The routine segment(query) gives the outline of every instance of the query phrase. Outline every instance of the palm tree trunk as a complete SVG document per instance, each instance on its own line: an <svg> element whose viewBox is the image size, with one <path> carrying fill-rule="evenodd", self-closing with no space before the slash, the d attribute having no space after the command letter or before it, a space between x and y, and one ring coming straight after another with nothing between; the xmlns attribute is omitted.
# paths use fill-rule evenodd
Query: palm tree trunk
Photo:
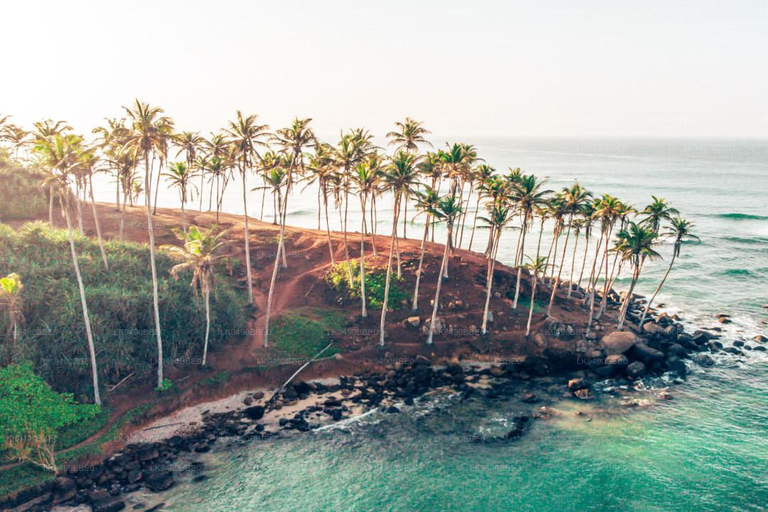
<svg viewBox="0 0 768 512"><path fill-rule="evenodd" d="M593 259L589 282L589 286L590 292L588 302L589 300L590 311L587 326L587 334L589 334L593 320L594 308L595 292L598 278L595 273L596 265L599 256L602 240L605 234L601 229L601 236L596 245L595 255Z"/></svg>
<svg viewBox="0 0 768 512"><path fill-rule="evenodd" d="M201 179L200 192L199 211L202 212L203 210L204 187L205 177L205 173L201 167Z"/></svg>
<svg viewBox="0 0 768 512"><path fill-rule="evenodd" d="M326 233L328 244L330 256L331 266L335 265L335 261L333 247L331 239L330 230L328 209L327 192L326 190L323 190L323 197L325 209Z"/></svg>
<svg viewBox="0 0 768 512"><path fill-rule="evenodd" d="M475 234L478 215L479 208L479 204L482 196L478 193L475 210L472 228L471 233L468 250L471 251L473 243L474 236Z"/></svg>
<svg viewBox="0 0 768 512"><path fill-rule="evenodd" d="M641 328L645 319L657 295L663 286L666 280L669 275L675 261L677 255L674 251L673 256L667 269L662 279L651 298L649 300L645 308L639 324Z"/></svg>
<svg viewBox="0 0 768 512"><path fill-rule="evenodd" d="M436 322L439 303L439 297L440 295L443 277L443 272L447 264L448 256L449 258L450 245L447 240L445 247L440 272L438 275L438 279L430 324L428 337L426 343L430 345L433 343L434 327ZM451 238L452 226L448 225L448 241Z"/></svg>
<svg viewBox="0 0 768 512"><path fill-rule="evenodd" d="M628 308L635 287L639 278L640 271L641 267L638 263L633 271L633 276L631 284L629 289L626 295L621 308L619 316L618 325L617 329L620 331L623 330L623 326Z"/></svg>
<svg viewBox="0 0 768 512"><path fill-rule="evenodd" d="M360 243L361 244L360 251L360 281L362 310L361 315L363 318L367 318L365 287L365 232L366 216L365 199L364 194L361 194L362 225Z"/></svg>
<svg viewBox="0 0 768 512"><path fill-rule="evenodd" d="M209 340L210 326L210 293L209 284L205 282L203 293L205 297L206 326L205 338L204 343L204 349L202 361L202 365L205 366L207 361L207 356ZM207 280L207 277L202 278Z"/></svg>
<svg viewBox="0 0 768 512"><path fill-rule="evenodd" d="M344 205L344 212L342 225L343 235L343 241L344 247L345 257L347 264L349 282L351 287L353 284L353 278L352 265L349 254L347 237L348 219L349 192L345 190Z"/></svg>
<svg viewBox="0 0 768 512"><path fill-rule="evenodd" d="M377 254L376 240L375 240L377 224L376 206L376 200L375 202L376 195L375 190L372 196L371 207L371 231L372 243L373 255L376 256Z"/></svg>
<svg viewBox="0 0 768 512"><path fill-rule="evenodd" d="M566 237L562 251L561 261L559 267L557 275L553 286L549 303L547 310L547 316L551 316L551 309L555 299L556 293L558 289L565 260L571 229L571 222L569 221ZM553 274L554 272L554 266L553 268Z"/></svg>
<svg viewBox="0 0 768 512"><path fill-rule="evenodd" d="M386 315L388 306L388 301L391 282L391 275L393 255L397 233L399 206L399 194L396 193L395 197L394 214L391 237L385 284L385 290L382 307L382 311L380 321L380 337L379 344L384 347Z"/></svg>
<svg viewBox="0 0 768 512"><path fill-rule="evenodd" d="M468 213L467 211L464 211L462 217L462 223L460 232L459 239L458 247L461 248L463 243L463 236L465 228L466 221L466 217ZM471 199L471 196L473 192L474 183L471 183L468 194L467 199L467 205ZM471 242L470 245L471 247Z"/></svg>
<svg viewBox="0 0 768 512"><path fill-rule="evenodd" d="M567 298L570 299L571 297L574 285L574 277L576 261L576 256L578 245L578 239L579 241L578 234L575 239L574 247L572 253L571 270L569 280L568 291Z"/></svg>
<svg viewBox="0 0 768 512"><path fill-rule="evenodd" d="M245 253L248 300L249 305L253 305L253 287L251 271L251 262L249 244L249 223L247 211L247 179L245 165L244 161L241 168L241 175L243 183L244 228L244 237Z"/></svg>
<svg viewBox="0 0 768 512"><path fill-rule="evenodd" d="M157 210L157 206L159 190L160 178L163 173L164 163L164 158L160 158L160 167L159 167L156 181L155 186L155 190L153 210L153 214L156 214Z"/></svg>
<svg viewBox="0 0 768 512"><path fill-rule="evenodd" d="M417 272L417 276L412 304L412 310L417 312L418 308L418 294L419 290L420 280L422 273L423 262L426 246L426 242L429 231L430 221L430 217L428 214L427 216L424 233L422 240L420 252L419 264Z"/></svg>
<svg viewBox="0 0 768 512"><path fill-rule="evenodd" d="M52 228L53 226L53 213L54 195L54 191L52 186L49 186L49 224Z"/></svg>
<svg viewBox="0 0 768 512"><path fill-rule="evenodd" d="M581 289L581 285L588 256L589 248L590 237L585 235L586 243L581 269L578 280L577 285L577 289Z"/></svg>
<svg viewBox="0 0 768 512"><path fill-rule="evenodd" d="M99 388L98 371L96 359L95 347L93 338L82 276L80 271L69 212L69 200L65 198L63 209L68 231L68 235L71 255L77 280L88 344L91 362L92 378L92 382L94 390L94 400L97 405L101 405L101 401ZM63 192L68 193L69 191Z"/></svg>
<svg viewBox="0 0 768 512"><path fill-rule="evenodd" d="M520 253L519 261L516 261L517 269L516 268L517 274L516 280L515 293L513 303L513 309L517 309L521 283L522 263L523 255L524 257L525 238L527 231L527 224L524 219L521 236Z"/></svg>
<svg viewBox="0 0 768 512"><path fill-rule="evenodd" d="M144 150L145 170L145 181L147 188L145 192L145 197L148 225L150 256L150 261L153 289L153 303L156 337L158 354L157 383L158 387L162 385L163 379L163 351L161 329L159 307L159 298L157 272L155 254L154 227L153 227L151 197L151 186L149 156L149 152Z"/></svg>
<svg viewBox="0 0 768 512"><path fill-rule="evenodd" d="M105 268L105 270L109 270L108 262L105 250L96 208L94 199L93 190L92 177L89 173L90 197L93 217L101 254Z"/></svg>
<svg viewBox="0 0 768 512"><path fill-rule="evenodd" d="M403 227L403 240L407 239L407 211L408 199L408 195L407 192L404 196L404 204ZM399 245L398 247L398 253L399 251ZM399 266L399 261L398 264Z"/></svg>
<svg viewBox="0 0 768 512"><path fill-rule="evenodd" d="M534 273L532 283L531 300L529 308L529 312L526 329L526 335L525 333L526 338L530 336L531 327L532 321L532 317L534 312L535 300L536 288L538 279L536 273Z"/></svg>
<svg viewBox="0 0 768 512"><path fill-rule="evenodd" d="M488 263L489 269L487 273L487 287L481 332L484 336L487 331L488 314L492 289L493 279L497 253L499 244L500 236L497 235L492 256Z"/></svg>

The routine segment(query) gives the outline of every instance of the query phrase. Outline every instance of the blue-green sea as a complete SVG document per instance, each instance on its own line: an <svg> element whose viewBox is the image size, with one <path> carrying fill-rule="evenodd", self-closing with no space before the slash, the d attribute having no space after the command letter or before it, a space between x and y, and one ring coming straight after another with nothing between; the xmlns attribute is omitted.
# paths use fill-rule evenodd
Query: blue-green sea
<svg viewBox="0 0 768 512"><path fill-rule="evenodd" d="M460 401L448 396L416 404L398 415L373 415L347 428L307 434L289 439L218 448L205 456L209 480L202 484L182 483L163 496L167 510L216 511L678 511L759 511L768 509L768 356L752 351L748 357L717 356L717 366L707 369L692 366L688 381L671 388L672 400L656 400L661 381L647 383L656 389L637 395L640 406L631 408L607 400L587 404L563 398L552 406L558 412L551 420L539 421L518 442L486 444L473 442L478 437L502 432L523 405L513 402ZM577 180L593 192L612 194L642 209L653 194L664 197L695 225L701 243L686 244L659 300L691 326L715 326L717 313L731 314L733 323L723 327L725 342L768 333L768 213L768 140L664 139L486 139L466 137L459 139L476 145L480 156L503 173L510 166L548 178L548 188L559 189ZM290 202L289 223L317 228L315 194L310 188ZM650 295L664 271L672 248L661 246L663 260L645 266L638 293ZM227 193L226 210L242 212L236 183ZM517 239L510 233L502 242L499 259L509 261ZM163 192L160 204L176 206L175 195ZM386 232L391 214L379 216L379 232ZM480 231L474 248L484 247L486 232ZM418 218L408 234L415 237L420 231ZM258 210L259 195L254 192L252 210ZM350 223L359 222L358 210L353 210ZM379 204L383 212L391 205L385 198ZM101 198L112 199L106 189Z"/></svg>

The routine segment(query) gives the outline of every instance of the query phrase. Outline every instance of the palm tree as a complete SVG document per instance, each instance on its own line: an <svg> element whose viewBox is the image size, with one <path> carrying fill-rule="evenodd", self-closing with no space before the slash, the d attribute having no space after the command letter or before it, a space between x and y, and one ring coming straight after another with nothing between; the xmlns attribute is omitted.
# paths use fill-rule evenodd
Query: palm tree
<svg viewBox="0 0 768 512"><path fill-rule="evenodd" d="M95 348L84 285L78 261L70 214L70 201L72 196L69 179L83 163L80 158L82 139L74 135L62 135L58 134L38 142L34 150L41 155L43 164L54 174L49 183L58 194L62 213L65 218L68 232L70 250L79 290L83 317L90 354L93 386L94 390L94 400L97 405L101 405Z"/></svg>
<svg viewBox="0 0 768 512"><path fill-rule="evenodd" d="M651 229L657 233L659 232L662 221L670 221L674 215L678 215L680 213L674 208L670 207L664 198L660 198L652 195L653 202L644 208L642 212L646 217L642 222L651 227Z"/></svg>
<svg viewBox="0 0 768 512"><path fill-rule="evenodd" d="M552 192L549 190L541 190L546 180L539 181L534 174L522 176L512 184L511 198L517 206L519 212L522 218L521 224L520 247L515 263L517 269L517 273L515 291L512 309L517 309L520 288L521 274L520 269L522 264L525 251L525 243L526 235L534 220L534 216L536 212L543 208L547 201L546 196Z"/></svg>
<svg viewBox="0 0 768 512"><path fill-rule="evenodd" d="M382 178L386 189L392 192L394 196L394 205L392 229L385 284L385 289L380 322L380 345L384 346L386 317L391 281L391 273L393 256L397 235L397 228L401 199L407 192L415 190L418 183L419 170L417 164L418 157L411 153L401 151L393 156Z"/></svg>
<svg viewBox="0 0 768 512"><path fill-rule="evenodd" d="M189 198L191 201L192 189L196 186L191 182L196 175L195 169L182 162L177 162L169 166L167 173L164 173L170 186L178 189L181 203L181 210L182 228L185 234L187 230L186 223L185 205Z"/></svg>
<svg viewBox="0 0 768 512"><path fill-rule="evenodd" d="M318 186L318 230L321 229L320 220L320 216L324 208L325 215L326 231L326 236L330 255L331 265L335 265L335 258L330 233L328 201L329 188L336 176L337 171L334 164L334 148L328 144L320 143L316 145L314 154L311 158L307 170L311 173L308 177L308 185L316 182ZM373 246L375 252L375 236Z"/></svg>
<svg viewBox="0 0 768 512"><path fill-rule="evenodd" d="M663 286L676 260L680 253L683 243L693 240L700 241L699 237L692 234L692 229L694 228L694 224L678 216L671 219L670 232L666 235L674 238L674 243L673 254L668 267L661 281L646 306L640 321L640 326L642 326L655 298Z"/></svg>
<svg viewBox="0 0 768 512"><path fill-rule="evenodd" d="M179 235L179 239L184 242L184 247L172 246L163 246L163 248L182 257L185 261L172 267L171 275L174 279L178 279L180 273L187 270L193 270L191 285L194 291L197 300L198 292L202 294L205 304L206 326L202 364L206 366L210 329L210 297L211 291L215 284L215 269L216 261L224 256L219 254L221 250L228 242L221 239L225 232L216 232L217 226L201 231L199 227L192 225L188 232Z"/></svg>
<svg viewBox="0 0 768 512"><path fill-rule="evenodd" d="M433 343L434 328L437 317L437 312L439 305L439 299L443 277L446 268L450 250L454 224L455 220L462 212L461 202L454 193L441 199L435 212L435 214L438 219L446 222L447 232L447 237L440 271L438 275L438 279L427 341L427 345Z"/></svg>
<svg viewBox="0 0 768 512"><path fill-rule="evenodd" d="M547 263L545 257L539 256L532 260L529 257L530 262L522 267L526 269L532 276L532 280L531 299L529 307L529 311L526 329L526 338L530 336L532 321L535 305L535 300L536 290L539 274L543 275L546 270Z"/></svg>
<svg viewBox="0 0 768 512"><path fill-rule="evenodd" d="M420 255L418 268L416 274L416 280L412 304L412 310L417 312L418 308L419 287L422 274L422 270L427 238L429 231L431 220L434 217L435 211L439 203L440 198L436 190L427 186L424 192L415 191L417 202L416 207L418 211L426 216L425 221L425 227L420 249Z"/></svg>
<svg viewBox="0 0 768 512"><path fill-rule="evenodd" d="M407 116L404 122L395 122L396 130L387 133L386 137L390 139L388 144L395 147L396 152L400 151L411 152L417 152L420 145L432 147L432 144L424 137L432 133L423 127L423 122L416 121Z"/></svg>
<svg viewBox="0 0 768 512"><path fill-rule="evenodd" d="M23 321L24 317L22 312L23 302L22 294L23 288L21 277L17 273L12 273L0 279L0 310L5 310L8 315L13 342L10 359L13 360L13 355L15 354L19 336L18 331L19 324Z"/></svg>
<svg viewBox="0 0 768 512"><path fill-rule="evenodd" d="M280 215L280 231L278 247L276 254L267 302L267 308L265 318L264 347L268 347L269 324L273 295L277 278L280 258L284 244L287 209L287 202L293 183L293 173L297 171L303 174L305 169L304 162L304 151L315 146L318 141L310 125L312 118L303 119L295 118L290 127L279 129L275 135L274 140L283 150L289 162L286 180L286 189Z"/></svg>
<svg viewBox="0 0 768 512"><path fill-rule="evenodd" d="M483 192L483 186L491 176L495 174L495 169L489 165L485 164L481 164L476 168L474 175L474 182L473 184L476 188L478 192L475 194L477 195L472 227L468 250L471 251L476 228L478 216L480 208L480 202L483 197L482 190Z"/></svg>
<svg viewBox="0 0 768 512"><path fill-rule="evenodd" d="M622 203L614 197L604 194L596 205L594 215L596 218L601 220L601 236L598 242L590 276L590 294L589 298L590 312L587 327L588 332L591 327L594 311L595 292L599 278L600 269L595 272L598 256L600 249L600 245L604 240L604 260L601 264L605 263L606 271L605 286L602 299L603 303L607 301L608 272L608 245L616 219L618 218L622 208Z"/></svg>
<svg viewBox="0 0 768 512"><path fill-rule="evenodd" d="M226 131L235 150L234 154L243 184L243 202L244 236L248 298L248 304L253 305L253 287L251 269L251 259L249 247L249 241L250 235L247 208L247 174L252 171L255 158L261 158L256 149L258 145L265 146L265 142L261 140L268 135L268 125L257 125L257 115L251 115L245 116L238 110L234 121L229 122L229 127Z"/></svg>
<svg viewBox="0 0 768 512"><path fill-rule="evenodd" d="M150 261L153 289L153 301L155 328L158 354L158 363L157 376L158 388L163 382L163 350L159 306L158 280L156 264L154 230L152 215L151 188L152 169L150 165L150 153L158 153L163 150L165 143L165 132L172 123L170 119L162 115L163 109L151 106L136 99L133 108L123 107L127 114L131 125L131 133L125 144L133 149L136 162L140 154L143 156L145 172L144 184L150 254Z"/></svg>
<svg viewBox="0 0 768 512"><path fill-rule="evenodd" d="M198 154L203 147L206 141L198 132L184 131L172 136L172 140L178 149L176 156L178 159L182 152L185 153L186 168L190 170L194 169ZM201 179L199 190L200 196L200 210L202 210L202 200L204 192L204 175L201 171L200 175Z"/></svg>
<svg viewBox="0 0 768 512"><path fill-rule="evenodd" d="M630 287L625 296L620 311L618 319L618 330L622 330L628 308L631 301L633 292L641 273L643 265L646 259L654 259L661 256L653 248L658 235L651 227L642 226L630 221L627 228L618 233L615 249L621 256L622 260L629 261L632 267L633 271Z"/></svg>
<svg viewBox="0 0 768 512"><path fill-rule="evenodd" d="M92 133L98 135L98 145L106 159L108 165L108 169L115 174L116 192L116 209L120 212L120 190L121 186L120 171L121 169L118 161L118 154L123 148L129 132L125 125L125 118L106 118L107 124L104 126L99 126L93 129Z"/></svg>
<svg viewBox="0 0 768 512"><path fill-rule="evenodd" d="M482 334L486 334L490 301L492 290L494 272L496 260L501 234L503 230L509 223L512 219L513 211L508 205L502 203L500 204L493 204L489 213L489 217L480 219L490 227L493 227L493 231L495 235L491 257L488 261L486 296L481 330Z"/></svg>
<svg viewBox="0 0 768 512"><path fill-rule="evenodd" d="M566 257L569 239L573 224L574 216L583 212L584 206L593 195L576 182L569 188L564 188L561 195L562 199L561 208L568 217L566 235L562 252L561 260L556 278L552 288L549 304L547 310L547 316L550 316L556 293L558 289Z"/></svg>
<svg viewBox="0 0 768 512"><path fill-rule="evenodd" d="M357 165L355 169L356 173L353 177L358 193L360 199L362 215L362 225L360 235L360 281L362 304L362 317L367 318L365 287L365 243L366 221L366 206L368 198L374 194L378 185L379 174L381 171L381 157L376 153L372 153L367 159Z"/></svg>

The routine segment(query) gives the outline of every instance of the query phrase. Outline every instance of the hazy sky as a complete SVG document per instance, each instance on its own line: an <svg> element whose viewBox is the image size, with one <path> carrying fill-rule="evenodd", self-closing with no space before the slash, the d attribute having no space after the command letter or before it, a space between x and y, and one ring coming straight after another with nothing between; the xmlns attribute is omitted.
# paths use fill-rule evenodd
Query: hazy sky
<svg viewBox="0 0 768 512"><path fill-rule="evenodd" d="M335 133L340 127L365 126L381 135L406 114L424 121L434 133L448 135L768 136L768 4L765 0L523 1L267 1L253 0L119 1L6 0L2 6L0 114L13 114L15 122L28 123L43 117L64 118L83 132L137 98L163 107L182 129L209 131L221 126L238 108L261 116L271 126L285 125L294 115L313 117L318 133Z"/></svg>

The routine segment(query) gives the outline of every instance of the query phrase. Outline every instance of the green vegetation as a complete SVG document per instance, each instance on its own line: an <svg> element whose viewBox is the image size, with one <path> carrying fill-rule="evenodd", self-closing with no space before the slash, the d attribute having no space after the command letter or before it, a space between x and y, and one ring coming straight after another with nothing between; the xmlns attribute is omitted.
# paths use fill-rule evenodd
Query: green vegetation
<svg viewBox="0 0 768 512"><path fill-rule="evenodd" d="M202 380L197 384L200 388L209 389L215 389L223 386L231 379L231 374L226 370L224 370Z"/></svg>
<svg viewBox="0 0 768 512"><path fill-rule="evenodd" d="M273 323L272 332L275 349L288 357L305 358L310 358L314 356L328 344L334 334L344 329L345 322L342 316L331 310L315 308L305 308L298 310L294 310L275 318ZM332 347L323 355L330 355L339 351Z"/></svg>
<svg viewBox="0 0 768 512"><path fill-rule="evenodd" d="M25 463L8 470L0 471L0 499L11 496L22 490L30 488L51 481L55 478L55 474L42 468L29 463Z"/></svg>
<svg viewBox="0 0 768 512"><path fill-rule="evenodd" d="M56 466L54 452L56 439L61 429L92 419L99 414L100 406L76 403L70 393L57 393L42 379L33 373L31 363L24 363L19 365L13 364L0 369L0 437L6 458L35 464L45 468L55 470ZM73 436L68 433L66 440L71 441Z"/></svg>
<svg viewBox="0 0 768 512"><path fill-rule="evenodd" d="M348 263L344 262L336 263L325 276L326 283L337 292L350 299L360 299L360 269L359 260L353 260L352 267L352 276L353 282L350 287ZM365 285L367 304L372 307L381 308L384 299L386 283L386 270L366 265L366 274ZM388 301L389 309L398 309L402 307L401 302L408 299L408 294L402 287L403 281L402 277L391 276L391 280Z"/></svg>
<svg viewBox="0 0 768 512"><path fill-rule="evenodd" d="M0 160L0 188L3 192L3 196L12 199L0 201L0 218L6 221L24 219L35 217L46 216L48 209L48 193L40 185L45 176L44 172L31 168L19 167L4 160Z"/></svg>
<svg viewBox="0 0 768 512"><path fill-rule="evenodd" d="M0 276L14 271L24 279L23 314L25 321L20 328L16 354L10 354L11 342L0 345L0 359L32 360L36 372L55 388L90 397L90 362L76 280L73 272L66 231L52 229L40 222L26 224L17 231L0 223ZM156 362L148 247L144 245L111 241L104 244L109 263L109 272L103 267L98 242L77 235L75 240L90 311L100 375L105 382L117 382L133 371L146 375ZM172 280L169 273L176 262L169 254L158 252L157 259L165 364L199 364L202 356L206 323L202 304L196 301L187 280ZM216 347L227 341L227 333L241 331L246 325L242 298L225 279L220 279L211 301L211 343ZM4 336L10 331L7 314L0 317L0 332Z"/></svg>

